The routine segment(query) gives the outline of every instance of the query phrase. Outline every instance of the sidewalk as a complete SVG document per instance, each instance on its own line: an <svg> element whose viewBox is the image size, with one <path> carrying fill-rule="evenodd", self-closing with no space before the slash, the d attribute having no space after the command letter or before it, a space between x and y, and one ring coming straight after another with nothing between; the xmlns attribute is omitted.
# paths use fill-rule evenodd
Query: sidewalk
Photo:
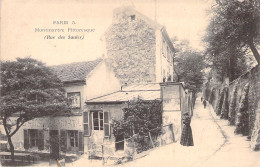
<svg viewBox="0 0 260 167"><path fill-rule="evenodd" d="M220 132L221 130L225 137L225 142L223 146L204 164L201 166L211 166L211 164L217 164L218 167L239 167L237 166L246 167L260 167L260 151L256 152L251 150L250 147L250 141L248 141L246 136L239 135L235 135L234 132L235 128L234 126L230 126L227 120L220 119L215 113L212 107L213 106L208 106L209 110L217 124L221 127ZM223 162L225 163L220 163Z"/></svg>

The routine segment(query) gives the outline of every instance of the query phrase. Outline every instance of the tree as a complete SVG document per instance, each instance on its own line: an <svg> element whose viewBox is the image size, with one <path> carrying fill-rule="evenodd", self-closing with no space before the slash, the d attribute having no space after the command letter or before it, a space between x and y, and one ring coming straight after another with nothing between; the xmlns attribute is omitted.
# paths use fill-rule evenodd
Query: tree
<svg viewBox="0 0 260 167"><path fill-rule="evenodd" d="M172 38L172 40L175 45L176 51L176 55L174 60L175 66L175 71L177 75L177 81L180 82L185 82L185 87L190 90L194 92L195 94L201 90L201 87L203 83L203 71L205 67L204 58L203 54L191 48L188 41L184 40L178 41L179 40L175 37L176 38Z"/></svg>
<svg viewBox="0 0 260 167"><path fill-rule="evenodd" d="M19 129L24 123L35 118L40 117L48 116L57 113L61 111L67 112L69 111L67 105L65 95L65 91L63 87L62 83L52 71L41 62L31 58L18 58L14 61L1 62L1 95L0 99L1 105L0 112L1 110L1 117L7 137L10 148L12 161L14 161L14 147L12 143L12 137Z"/></svg>
<svg viewBox="0 0 260 167"><path fill-rule="evenodd" d="M135 147L136 147L138 153L146 150L149 149L149 142L147 142L147 136L149 136L149 130L157 128L161 126L162 122L162 102L158 100L149 101L145 101L140 99L135 99L137 100L132 100L128 102L126 107L123 109L124 115L124 116L123 120L119 120L119 121L114 120L112 124L114 137L115 136L124 136L125 138L129 138L135 135L134 142L136 143Z"/></svg>
<svg viewBox="0 0 260 167"><path fill-rule="evenodd" d="M232 80L242 73L245 72L247 64L246 62L250 54L248 54L250 49L259 65L260 61L260 57L257 48L259 44L260 30L260 4L259 0L216 0L216 4L212 8L212 17L207 29L207 33L204 39L207 44L207 54L216 70L223 76L228 76Z"/></svg>

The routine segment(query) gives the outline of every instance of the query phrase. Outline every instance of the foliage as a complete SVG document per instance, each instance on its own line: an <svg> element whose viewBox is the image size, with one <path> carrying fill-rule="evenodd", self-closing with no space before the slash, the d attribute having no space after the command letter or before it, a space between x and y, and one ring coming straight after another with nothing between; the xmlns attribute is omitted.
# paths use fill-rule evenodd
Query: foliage
<svg viewBox="0 0 260 167"><path fill-rule="evenodd" d="M211 105L215 99L215 93L216 89L217 88L213 87L210 92L209 95L210 93L208 100L208 101Z"/></svg>
<svg viewBox="0 0 260 167"><path fill-rule="evenodd" d="M185 82L185 87L190 90L194 92L194 94L195 94L200 91L201 91L201 87L203 83L203 78L204 62L204 58L203 54L199 52L192 49L187 41L178 41L176 37L172 39L176 49L175 61L174 59L175 65L175 71L177 74L177 78L178 82Z"/></svg>
<svg viewBox="0 0 260 167"><path fill-rule="evenodd" d="M237 86L235 86L231 94L231 98L229 106L229 116L228 118L230 125L234 125L235 123L236 108L237 94L238 89Z"/></svg>
<svg viewBox="0 0 260 167"><path fill-rule="evenodd" d="M211 94L209 82L207 82L204 84L203 95L203 96L205 100L209 100L210 92Z"/></svg>
<svg viewBox="0 0 260 167"><path fill-rule="evenodd" d="M228 114L229 110L228 106L229 108L228 96L228 92L229 88L227 87L225 87L224 90L224 97L222 106L221 110L221 114L220 117L224 119L228 119Z"/></svg>
<svg viewBox="0 0 260 167"><path fill-rule="evenodd" d="M118 120L120 121L113 120L112 127L114 136L119 136L123 134L124 138L129 138L134 136L134 142L137 143L135 146L137 148L137 152L141 152L146 150L150 148L150 142L148 142L149 130L156 128L161 126L162 122L162 105L161 101L156 100L150 101L144 101L140 99L136 99L138 100L132 100L127 103L127 107L123 109L124 115L124 116L123 120Z"/></svg>
<svg viewBox="0 0 260 167"><path fill-rule="evenodd" d="M35 118L40 117L47 116L62 111L68 111L65 96L65 92L63 88L62 82L52 73L52 71L41 62L34 59L28 58L18 58L14 61L1 62L1 95L0 99L1 105L1 116L8 140L10 147L11 151L13 151L13 145L11 141L11 137L15 134L24 123Z"/></svg>
<svg viewBox="0 0 260 167"><path fill-rule="evenodd" d="M217 105L215 110L217 115L220 115L221 113L223 103L224 99L224 92L225 94L224 89L222 89L219 96L218 95L218 100Z"/></svg>
<svg viewBox="0 0 260 167"><path fill-rule="evenodd" d="M217 4L212 7L212 17L207 29L207 33L204 39L207 45L207 55L211 64L215 69L222 76L228 76L231 81L238 77L247 70L247 61L250 60L250 56L245 57L244 55L248 52L249 47L258 63L260 62L260 57L256 47L259 43L260 27L260 2L257 0L245 0L241 1L235 0L217 0Z"/></svg>
<svg viewBox="0 0 260 167"><path fill-rule="evenodd" d="M238 134L242 133L244 135L248 135L249 129L249 116L248 109L249 107L248 100L249 84L247 83L244 88L239 105L239 108L237 116L236 126L235 133Z"/></svg>

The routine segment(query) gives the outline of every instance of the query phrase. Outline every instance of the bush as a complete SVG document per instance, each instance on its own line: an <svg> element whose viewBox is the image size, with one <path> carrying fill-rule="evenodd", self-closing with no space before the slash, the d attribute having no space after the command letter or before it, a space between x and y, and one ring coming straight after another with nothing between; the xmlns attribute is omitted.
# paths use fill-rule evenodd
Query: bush
<svg viewBox="0 0 260 167"><path fill-rule="evenodd" d="M237 93L238 89L236 84L231 94L231 98L229 106L229 111L228 118L230 125L235 125L236 108Z"/></svg>
<svg viewBox="0 0 260 167"><path fill-rule="evenodd" d="M209 99L210 100L208 100L211 105L215 99L215 92L216 88L212 88L210 92Z"/></svg>
<svg viewBox="0 0 260 167"><path fill-rule="evenodd" d="M148 101L144 101L140 99L136 100L135 100L128 102L127 107L123 109L124 115L124 116L123 120L117 121L114 120L112 124L113 132L114 136L117 136L122 135L126 138L131 138L129 137L135 136L134 139L136 149L138 153L147 150L151 147L148 136L149 136L149 130L154 129L161 126L162 122L162 102L158 100ZM158 135L159 135L160 131L157 131Z"/></svg>
<svg viewBox="0 0 260 167"><path fill-rule="evenodd" d="M217 105L215 111L217 115L220 115L221 113L223 103L224 99L224 89L222 89L220 95L219 94Z"/></svg>
<svg viewBox="0 0 260 167"><path fill-rule="evenodd" d="M228 119L228 114L229 110L228 106L229 108L228 96L228 92L229 88L227 87L226 87L222 90L224 90L224 96L223 103L221 109L221 118L226 119Z"/></svg>
<svg viewBox="0 0 260 167"><path fill-rule="evenodd" d="M239 104L239 108L237 116L236 126L235 133L238 134L242 133L244 135L248 135L249 131L249 122L248 103L248 94L249 90L249 86L248 82L245 86L243 91L242 94L241 100Z"/></svg>

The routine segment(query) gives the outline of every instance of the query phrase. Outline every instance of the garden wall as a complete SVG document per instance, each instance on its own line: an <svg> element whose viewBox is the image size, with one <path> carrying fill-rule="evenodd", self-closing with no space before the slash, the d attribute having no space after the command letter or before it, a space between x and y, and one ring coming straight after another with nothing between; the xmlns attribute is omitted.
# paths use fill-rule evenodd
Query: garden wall
<svg viewBox="0 0 260 167"><path fill-rule="evenodd" d="M228 84L223 82L221 85L214 85L210 83L205 84L204 91L203 89L204 98L208 100L213 107L217 115L224 119L227 119L231 125L235 126L234 132L237 134L241 134L247 136L251 141L251 147L254 151L260 149L260 66L255 67L232 82Z"/></svg>

